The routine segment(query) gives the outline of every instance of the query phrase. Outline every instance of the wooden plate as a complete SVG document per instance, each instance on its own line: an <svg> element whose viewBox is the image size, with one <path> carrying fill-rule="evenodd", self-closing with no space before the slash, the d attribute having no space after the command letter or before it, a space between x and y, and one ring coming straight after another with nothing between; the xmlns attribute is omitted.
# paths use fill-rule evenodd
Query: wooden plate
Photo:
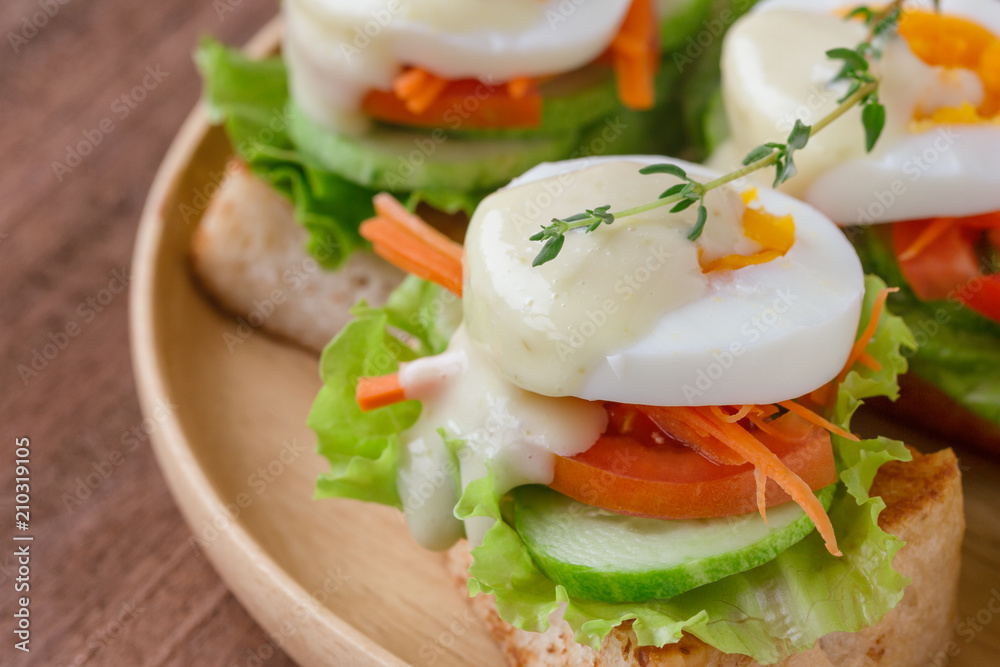
<svg viewBox="0 0 1000 667"><path fill-rule="evenodd" d="M186 121L158 173L145 209L135 251L131 311L133 360L143 413L157 424L152 437L158 461L199 545L235 595L282 649L303 665L385 664L464 665L472 655L482 665L504 665L498 649L472 615L443 568L443 556L420 549L410 538L400 514L389 508L348 501L313 502L314 479L328 464L315 453L315 438L304 421L320 385L315 356L257 333L241 340L237 322L214 308L192 280L187 260L190 236L232 150L221 128L211 127L200 105ZM279 31L274 23L252 40L249 50L256 55L274 51Z"/></svg>
<svg viewBox="0 0 1000 667"><path fill-rule="evenodd" d="M159 171L144 212L134 256L131 313L133 363L144 413L154 424L152 440L161 469L193 532L192 543L201 547L236 596L279 646L302 665L504 665L503 658L446 574L441 555L423 551L410 539L400 514L388 508L347 501L312 501L314 479L327 465L314 451L314 437L304 421L319 384L316 357L255 332L243 339L236 320L217 311L193 283L187 261L190 236L232 150L221 128L210 127L200 105L188 118ZM962 586L961 618L978 616L979 632L957 636L958 658L927 665L978 666L1000 663L1000 613L994 623L990 604L1000 610L1000 520L995 508L1000 506L998 466L975 458L965 472L969 525ZM251 54L272 53L278 42L278 25L270 24L249 44ZM256 652L265 661L272 650L267 644ZM924 442L929 450L941 443Z"/></svg>

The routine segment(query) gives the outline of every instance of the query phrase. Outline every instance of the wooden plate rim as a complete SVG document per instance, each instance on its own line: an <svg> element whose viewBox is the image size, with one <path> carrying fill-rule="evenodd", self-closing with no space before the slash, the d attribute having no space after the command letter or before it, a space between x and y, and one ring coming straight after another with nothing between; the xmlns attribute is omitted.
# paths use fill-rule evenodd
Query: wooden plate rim
<svg viewBox="0 0 1000 667"><path fill-rule="evenodd" d="M133 254L129 320L131 353L136 386L143 414L150 418L158 405L170 398L160 356L161 338L155 326L157 305L154 297L160 263L163 259L161 242L166 222L165 212L177 196L181 175L187 171L211 127L206 112L200 100L174 139L154 179L142 213ZM396 665L407 664L324 606L302 603L311 598L306 590L289 576L238 521L234 521L215 539L202 547L218 573L241 603L263 628L273 629L294 610L297 616L306 615L300 622L319 625L331 634L337 659L353 663ZM153 450L175 501L192 530L213 516L214 511L226 504L202 469L175 414L170 413L158 420L158 428L149 435ZM280 43L281 21L276 18L265 26L248 42L245 51L253 57L276 52ZM316 658L316 647L308 645L305 632L295 632L280 647L300 663ZM231 578L220 564L233 553L241 553L255 571L254 581ZM258 582L270 582L270 591L262 590Z"/></svg>

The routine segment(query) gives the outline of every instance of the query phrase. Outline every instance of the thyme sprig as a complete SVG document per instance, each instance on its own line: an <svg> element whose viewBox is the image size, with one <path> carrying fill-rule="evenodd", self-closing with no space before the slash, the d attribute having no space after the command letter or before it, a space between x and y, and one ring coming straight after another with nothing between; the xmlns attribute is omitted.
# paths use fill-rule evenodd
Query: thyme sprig
<svg viewBox="0 0 1000 667"><path fill-rule="evenodd" d="M612 225L616 220L670 205L670 212L679 212L698 204L695 222L686 238L696 241L702 233L707 219L707 209L703 200L708 192L752 173L772 166L776 168L774 188L797 175L794 154L806 147L810 139L857 105L862 108L862 122L865 132L866 150L871 152L885 127L886 112L878 96L880 81L871 68L871 61L881 58L883 43L897 33L903 0L896 0L878 12L862 5L847 14L848 20L860 17L869 29L866 38L854 48L836 48L826 52L827 57L844 62L841 69L831 83L842 81L850 82L846 92L838 101L837 107L810 127L797 119L785 142L769 142L752 149L744 158L740 169L705 183L694 180L680 167L668 163L648 165L639 170L639 174L669 174L682 180L663 192L657 200L617 212L611 212L609 204L564 218L555 218L529 239L545 243L531 264L538 267L556 258L564 246L566 232L582 228L588 233L595 231L603 224Z"/></svg>

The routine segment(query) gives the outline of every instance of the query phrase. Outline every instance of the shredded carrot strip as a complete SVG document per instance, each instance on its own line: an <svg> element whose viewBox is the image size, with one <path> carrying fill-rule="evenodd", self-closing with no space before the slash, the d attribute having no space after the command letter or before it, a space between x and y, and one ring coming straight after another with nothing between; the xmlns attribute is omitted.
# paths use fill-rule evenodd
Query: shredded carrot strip
<svg viewBox="0 0 1000 667"><path fill-rule="evenodd" d="M447 85L448 80L437 77L433 77L424 86L421 91L412 97L405 100L405 106L412 114L420 114L427 110L431 105L444 90Z"/></svg>
<svg viewBox="0 0 1000 667"><path fill-rule="evenodd" d="M770 404L764 405L754 405L750 406L751 409L746 418L759 429L764 432L770 435L780 437L782 434L769 423L768 418L774 415L779 411L777 406Z"/></svg>
<svg viewBox="0 0 1000 667"><path fill-rule="evenodd" d="M758 414L764 417L770 417L779 413L780 411L776 405L772 404L761 404L751 406L751 414Z"/></svg>
<svg viewBox="0 0 1000 667"><path fill-rule="evenodd" d="M642 57L646 52L646 41L640 35L622 32L613 39L612 47L616 52L624 54L634 58Z"/></svg>
<svg viewBox="0 0 1000 667"><path fill-rule="evenodd" d="M678 413L679 408L646 406L635 406L639 412L648 416L655 425L709 460L720 465L731 465L736 466L744 464L748 461L716 438L698 422L684 419L684 413Z"/></svg>
<svg viewBox="0 0 1000 667"><path fill-rule="evenodd" d="M629 8L618 34L613 40L610 48L612 55L618 90L618 95L623 104L631 109L644 110L652 108L655 102L655 73L659 63L656 22L656 16L651 0L633 0Z"/></svg>
<svg viewBox="0 0 1000 667"><path fill-rule="evenodd" d="M379 216L391 220L412 236L450 258L455 262L462 263L463 249L461 245L430 225L417 215L411 212L389 193L384 192L374 195L373 204L376 212Z"/></svg>
<svg viewBox="0 0 1000 667"><path fill-rule="evenodd" d="M906 250L899 254L898 259L901 261L908 261L915 258L948 230L958 222L955 218L937 218L930 223L917 237Z"/></svg>
<svg viewBox="0 0 1000 667"><path fill-rule="evenodd" d="M809 394L809 399L815 404L823 406L829 406L832 401L834 394L833 388L834 386L833 381L818 388Z"/></svg>
<svg viewBox="0 0 1000 667"><path fill-rule="evenodd" d="M765 433L772 436L780 436L780 432L768 423L763 417L751 413L747 418L752 424Z"/></svg>
<svg viewBox="0 0 1000 667"><path fill-rule="evenodd" d="M379 193L374 199L377 216L363 222L359 230L362 236L372 242L375 253L399 268L441 285L460 296L462 292L462 280L463 270L462 247L409 211L388 193Z"/></svg>
<svg viewBox="0 0 1000 667"><path fill-rule="evenodd" d="M706 408L683 407L661 408L670 411L678 420L690 424L692 428L707 431L711 437L720 441L764 473L767 477L775 480L809 516L826 543L827 548L834 556L841 556L832 524L824 509L808 485L772 452L752 435L737 423L727 423L715 419L712 412Z"/></svg>
<svg viewBox="0 0 1000 667"><path fill-rule="evenodd" d="M408 111L414 114L419 114L427 110L434 101L444 90L448 83L447 79L442 78L420 68L414 67L405 71L397 77L393 84L393 91L399 99L403 101Z"/></svg>
<svg viewBox="0 0 1000 667"><path fill-rule="evenodd" d="M746 417L756 406L752 405L743 405L735 414L729 414L717 406L711 406L711 409L714 415L723 421L731 423L737 422Z"/></svg>
<svg viewBox="0 0 1000 667"><path fill-rule="evenodd" d="M839 427L812 411L794 401L789 400L779 402L778 404L793 413L822 428L847 439L854 441L860 441L860 438Z"/></svg>
<svg viewBox="0 0 1000 667"><path fill-rule="evenodd" d="M883 367L881 363L865 350L858 358L857 362L876 372L881 371Z"/></svg>
<svg viewBox="0 0 1000 667"><path fill-rule="evenodd" d="M736 421L731 419L731 415L725 411L719 406L713 406L709 406L709 408L717 419L728 422Z"/></svg>
<svg viewBox="0 0 1000 667"><path fill-rule="evenodd" d="M373 241L373 251L381 258L400 269L441 286L447 289L458 296L462 295L462 286L461 267L452 267L443 256L434 253L404 237L396 237L384 244ZM380 217L363 223L362 234L374 236L371 230L370 222L381 222Z"/></svg>
<svg viewBox="0 0 1000 667"><path fill-rule="evenodd" d="M510 96L515 99L524 99L531 90L534 84L532 77L518 77L510 80L507 84L507 90Z"/></svg>
<svg viewBox="0 0 1000 667"><path fill-rule="evenodd" d="M843 382L847 375L861 356L865 351L876 331L887 298L890 293L896 292L900 288L883 288L875 298L869 321L865 328L857 339L849 355L845 365L834 384L836 386Z"/></svg>
<svg viewBox="0 0 1000 667"><path fill-rule="evenodd" d="M766 509L766 489L767 475L759 468L755 468L754 472L756 487L756 499L759 512L766 525L768 522Z"/></svg>
<svg viewBox="0 0 1000 667"><path fill-rule="evenodd" d="M429 73L422 69L418 68L411 68L406 70L396 78L393 84L393 91L399 98L404 100L412 97L419 92Z"/></svg>
<svg viewBox="0 0 1000 667"><path fill-rule="evenodd" d="M365 412L404 401L406 399L404 390L400 382L398 374L395 373L377 377L368 377L360 379L356 389L356 400L361 410Z"/></svg>

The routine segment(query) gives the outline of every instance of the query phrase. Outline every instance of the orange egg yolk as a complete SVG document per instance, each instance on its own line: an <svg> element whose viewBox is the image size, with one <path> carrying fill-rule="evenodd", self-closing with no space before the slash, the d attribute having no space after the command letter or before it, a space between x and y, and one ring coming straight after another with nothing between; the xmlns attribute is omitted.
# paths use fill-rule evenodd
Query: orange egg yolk
<svg viewBox="0 0 1000 667"><path fill-rule="evenodd" d="M934 123L976 123L1000 121L1000 39L989 30L968 19L924 11L908 11L903 13L899 23L899 33L908 43L915 55L928 65L949 68L964 68L975 72L982 82L985 94L983 102L977 107L969 103L960 106L937 109L930 117L915 120L928 120Z"/></svg>
<svg viewBox="0 0 1000 667"><path fill-rule="evenodd" d="M734 270L752 265L765 263L785 255L795 242L795 225L792 215L778 216L770 213L758 206L751 206L757 199L757 188L752 188L742 192L742 198L746 207L742 220L745 236L759 244L762 249L750 255L731 254L710 262L700 261L704 273L723 270Z"/></svg>

